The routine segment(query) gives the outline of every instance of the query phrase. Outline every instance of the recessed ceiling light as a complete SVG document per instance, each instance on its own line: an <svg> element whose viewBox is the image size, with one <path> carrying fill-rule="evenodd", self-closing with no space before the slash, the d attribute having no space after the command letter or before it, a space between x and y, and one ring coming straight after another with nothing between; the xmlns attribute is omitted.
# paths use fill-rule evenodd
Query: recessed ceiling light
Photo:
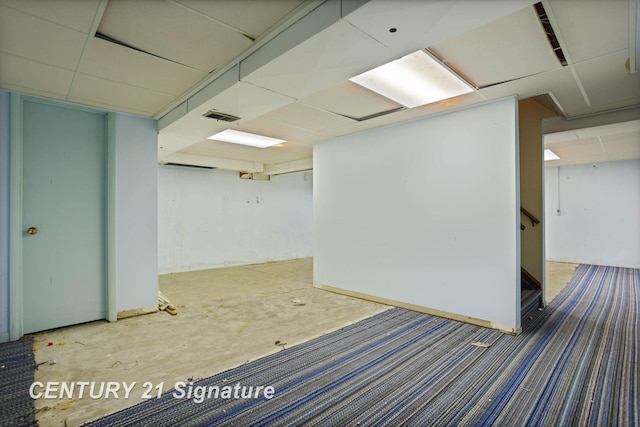
<svg viewBox="0 0 640 427"><path fill-rule="evenodd" d="M265 136L231 129L227 129L227 130L220 132L209 137L207 139L227 142L236 144L245 145L263 148L279 144L285 142L286 140L279 139Z"/></svg>
<svg viewBox="0 0 640 427"><path fill-rule="evenodd" d="M349 79L358 84L397 102L407 107L411 108L439 101L472 92L473 88L459 77L429 55L423 49Z"/></svg>
<svg viewBox="0 0 640 427"><path fill-rule="evenodd" d="M560 158L553 152L549 149L545 149L544 152L544 161L557 160Z"/></svg>

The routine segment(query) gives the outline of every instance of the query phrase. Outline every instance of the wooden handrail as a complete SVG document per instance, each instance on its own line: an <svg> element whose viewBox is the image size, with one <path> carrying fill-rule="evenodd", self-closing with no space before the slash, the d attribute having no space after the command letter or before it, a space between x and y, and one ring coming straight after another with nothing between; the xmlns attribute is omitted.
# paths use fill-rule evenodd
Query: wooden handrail
<svg viewBox="0 0 640 427"><path fill-rule="evenodd" d="M540 224L540 220L538 219L532 214L524 208L521 205L521 213L522 213L529 218L532 224L532 227L535 227L536 224Z"/></svg>

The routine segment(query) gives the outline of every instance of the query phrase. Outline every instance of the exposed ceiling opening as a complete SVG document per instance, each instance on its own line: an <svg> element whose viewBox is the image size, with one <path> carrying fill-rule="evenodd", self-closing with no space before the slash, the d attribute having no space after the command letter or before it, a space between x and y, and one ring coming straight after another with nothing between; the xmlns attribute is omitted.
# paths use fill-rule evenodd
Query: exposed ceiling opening
<svg viewBox="0 0 640 427"><path fill-rule="evenodd" d="M400 111L405 110L407 107L399 107L388 110L378 112L364 116L360 117L354 117L344 114L334 112L332 113L338 114L344 117L360 122L380 117Z"/></svg>
<svg viewBox="0 0 640 427"><path fill-rule="evenodd" d="M168 163L164 163L164 165L180 167L188 168L201 169L212 170L217 169L214 167L204 166L189 164L170 162Z"/></svg>
<svg viewBox="0 0 640 427"><path fill-rule="evenodd" d="M554 52L562 66L567 66L568 64L552 25L542 3L538 1L534 6L544 30Z"/></svg>
<svg viewBox="0 0 640 427"><path fill-rule="evenodd" d="M182 66L186 66L185 65L172 60L168 58L163 57L136 47L115 39L99 32L96 32L94 37L126 48L134 50L138 52L156 57L164 60L169 61Z"/></svg>

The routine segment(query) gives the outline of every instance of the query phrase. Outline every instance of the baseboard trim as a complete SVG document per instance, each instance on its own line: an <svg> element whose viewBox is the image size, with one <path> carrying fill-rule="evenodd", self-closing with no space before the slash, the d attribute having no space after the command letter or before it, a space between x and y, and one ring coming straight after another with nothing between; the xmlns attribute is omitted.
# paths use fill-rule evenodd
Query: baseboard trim
<svg viewBox="0 0 640 427"><path fill-rule="evenodd" d="M132 317L144 315L154 313L158 311L157 305L152 307L133 309L129 310L121 311L117 313L117 319L119 320Z"/></svg>
<svg viewBox="0 0 640 427"><path fill-rule="evenodd" d="M315 288L335 293L384 304L419 312L422 313L475 325L491 329L497 330L501 332L513 335L517 335L521 332L521 328L514 328L498 323L439 310L376 296L321 284L314 284Z"/></svg>

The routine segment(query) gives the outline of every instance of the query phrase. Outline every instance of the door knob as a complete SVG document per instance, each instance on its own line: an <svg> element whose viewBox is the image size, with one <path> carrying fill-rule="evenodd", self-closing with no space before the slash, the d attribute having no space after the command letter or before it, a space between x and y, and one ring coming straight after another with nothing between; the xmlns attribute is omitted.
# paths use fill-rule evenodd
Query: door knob
<svg viewBox="0 0 640 427"><path fill-rule="evenodd" d="M29 229L28 227L27 233L31 235L36 235L38 233L38 229L35 227L30 227Z"/></svg>

